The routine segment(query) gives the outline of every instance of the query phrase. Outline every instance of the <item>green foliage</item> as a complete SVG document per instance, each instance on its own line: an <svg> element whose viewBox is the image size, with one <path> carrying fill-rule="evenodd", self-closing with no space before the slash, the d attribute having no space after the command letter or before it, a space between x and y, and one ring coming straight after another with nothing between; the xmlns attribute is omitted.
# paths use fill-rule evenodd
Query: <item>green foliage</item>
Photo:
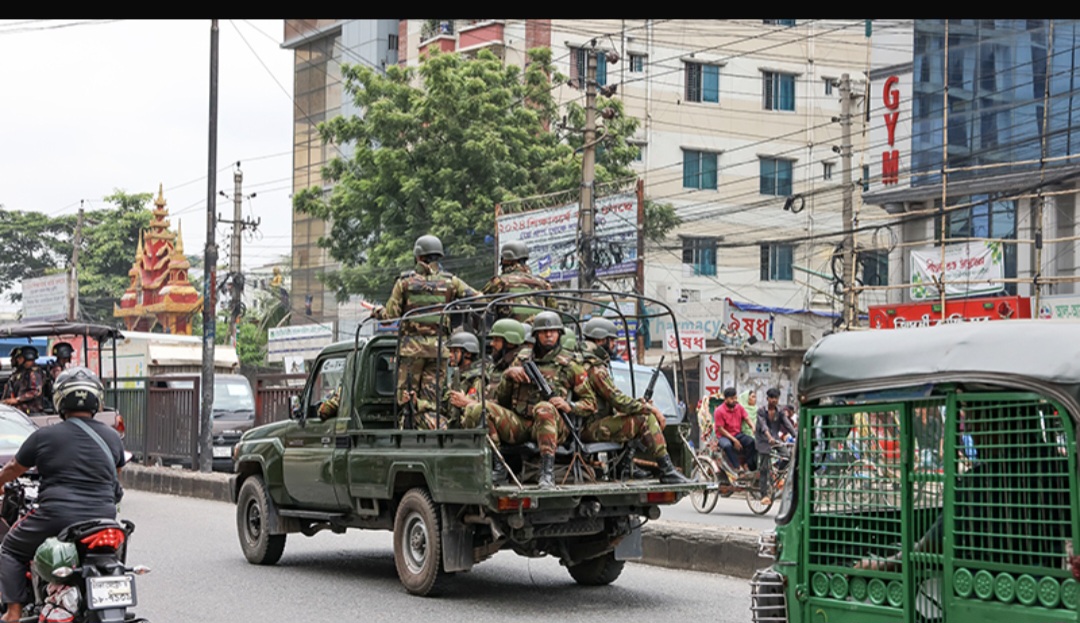
<svg viewBox="0 0 1080 623"><path fill-rule="evenodd" d="M267 332L254 322L246 321L238 324L236 344L237 354L243 368L260 368L266 366L267 343Z"/></svg>
<svg viewBox="0 0 1080 623"><path fill-rule="evenodd" d="M646 199L644 209L644 234L647 241L662 241L668 233L682 223L682 219L677 214L673 205L669 203L660 203Z"/></svg>
<svg viewBox="0 0 1080 623"><path fill-rule="evenodd" d="M11 211L0 209L0 237L7 252L0 255L0 290L8 291L24 279L43 276L62 271L66 265L71 252L71 235L74 229L67 230L67 223L60 219L53 219L42 213ZM21 300L21 293L8 293L12 303Z"/></svg>

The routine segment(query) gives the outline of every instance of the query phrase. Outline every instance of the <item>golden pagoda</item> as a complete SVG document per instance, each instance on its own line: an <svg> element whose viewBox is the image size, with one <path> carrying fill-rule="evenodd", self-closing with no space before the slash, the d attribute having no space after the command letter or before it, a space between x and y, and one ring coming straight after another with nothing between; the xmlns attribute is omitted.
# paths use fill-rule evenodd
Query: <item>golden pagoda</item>
<svg viewBox="0 0 1080 623"><path fill-rule="evenodd" d="M169 230L168 212L160 184L149 228L140 234L135 260L128 274L131 280L118 305L114 305L114 317L122 318L129 331L150 331L160 325L165 333L191 335L191 317L202 308L202 298L188 280L189 263L183 252L182 236Z"/></svg>

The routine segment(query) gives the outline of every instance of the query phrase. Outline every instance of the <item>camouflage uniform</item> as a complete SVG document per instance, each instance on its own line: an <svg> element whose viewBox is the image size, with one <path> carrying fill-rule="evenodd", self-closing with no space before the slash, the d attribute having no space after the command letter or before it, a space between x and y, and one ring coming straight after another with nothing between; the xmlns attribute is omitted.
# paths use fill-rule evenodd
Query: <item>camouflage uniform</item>
<svg viewBox="0 0 1080 623"><path fill-rule="evenodd" d="M44 409L44 398L43 393L45 374L40 367L35 365L21 369L13 388L13 397L19 401L14 406L26 413L41 413Z"/></svg>
<svg viewBox="0 0 1080 623"><path fill-rule="evenodd" d="M480 401L483 388L483 375L484 369L488 364L483 361L474 361L458 370L456 375L451 373L449 382L443 396L443 404L446 414L447 426L454 428L475 428L478 424L478 419L474 424L467 416L469 407L463 408L455 406L450 402L450 391L461 391L470 399Z"/></svg>
<svg viewBox="0 0 1080 623"><path fill-rule="evenodd" d="M338 386L330 396L320 404L318 411L320 419L325 420L332 419L336 417L339 408L342 390L342 386Z"/></svg>
<svg viewBox="0 0 1080 623"><path fill-rule="evenodd" d="M609 354L593 342L586 342L584 349L585 368L588 375L589 384L597 398L597 413L586 422L581 438L587 443L598 442L613 442L624 443L638 439L649 454L656 458L666 456L668 452L662 429L656 416L646 405L644 401L630 397L619 390L611 377Z"/></svg>
<svg viewBox="0 0 1080 623"><path fill-rule="evenodd" d="M444 336L442 357L444 362L449 358L444 339L449 335L449 326L439 326L440 314L436 312L428 315L414 316L400 322L399 331L400 340L397 384L399 391L399 404L406 404L405 392L409 389L416 391L417 402L414 423L417 428L425 429L444 428L446 419L437 417L438 378L445 379L445 374L436 375L439 352L439 335ZM439 270L438 265L417 261L415 269L402 274L395 283L390 297L384 309L377 309L375 316L380 319L398 318L412 310L433 305L444 305L459 299L479 295L474 289L452 274ZM411 375L412 388L408 382Z"/></svg>
<svg viewBox="0 0 1080 623"><path fill-rule="evenodd" d="M519 263L504 266L501 274L491 279L483 288L482 294L517 294L529 292L552 290L551 284L541 277L533 275L527 264ZM522 322L529 322L538 313L543 310L535 307L500 305L495 308L496 318L510 317ZM523 297L514 300L551 309L556 309L557 302L553 297L538 295L529 297Z"/></svg>
<svg viewBox="0 0 1080 623"><path fill-rule="evenodd" d="M486 368L487 383L484 389L485 399L482 404L478 402L465 408L462 421L462 428L475 428L480 426L481 407L485 407L488 413L487 423L490 437L498 448L500 441L497 425L497 421L507 421L512 417L516 417L513 411L498 404L495 397L504 372L513 364L522 346L514 346L504 350L503 355L496 361L483 363ZM473 399L480 400L479 395Z"/></svg>
<svg viewBox="0 0 1080 623"><path fill-rule="evenodd" d="M507 408L506 418L498 417L495 412L489 413L501 441L512 444L522 443L532 438L539 446L541 456L554 456L558 444L566 438L567 430L558 411L551 402L544 399L537 387L530 383L522 384L507 376L503 376L496 392L496 399L499 405ZM589 385L586 371L557 345L544 356L537 358L531 348L522 348L512 365L517 366L530 359L536 362L538 368L556 394L572 403L571 415L586 418L596 412L596 399Z"/></svg>

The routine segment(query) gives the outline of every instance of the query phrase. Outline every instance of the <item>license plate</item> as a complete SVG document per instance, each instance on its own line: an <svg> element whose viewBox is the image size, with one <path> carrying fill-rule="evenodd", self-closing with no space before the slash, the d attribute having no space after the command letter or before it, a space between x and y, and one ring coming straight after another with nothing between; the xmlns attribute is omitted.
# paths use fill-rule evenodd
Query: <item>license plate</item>
<svg viewBox="0 0 1080 623"><path fill-rule="evenodd" d="M88 607L93 610L135 606L136 600L134 582L134 576L130 575L115 576L88 577Z"/></svg>
<svg viewBox="0 0 1080 623"><path fill-rule="evenodd" d="M233 449L232 446L213 446L212 451L214 458L231 458Z"/></svg>

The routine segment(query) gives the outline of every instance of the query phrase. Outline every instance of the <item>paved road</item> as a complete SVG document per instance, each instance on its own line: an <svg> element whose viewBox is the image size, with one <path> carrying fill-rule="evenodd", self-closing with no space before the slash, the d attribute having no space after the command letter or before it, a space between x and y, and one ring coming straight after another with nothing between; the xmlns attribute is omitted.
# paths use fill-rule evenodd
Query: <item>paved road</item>
<svg viewBox="0 0 1080 623"><path fill-rule="evenodd" d="M390 533L351 531L343 536L324 532L311 538L290 535L282 561L272 568L249 565L240 552L235 531L234 508L231 504L128 490L120 515L137 523L129 551L129 564L147 564L155 571L138 579L139 613L155 623L207 621L318 623L335 620L367 620L393 622L465 623L480 620L534 621L555 617L562 622L689 621L708 613L709 621L743 623L749 619L749 591L746 581L724 576L629 564L614 585L597 588L578 587L554 559L526 559L503 551L468 573L455 576L447 595L439 598L417 598L404 592L395 574Z"/></svg>
<svg viewBox="0 0 1080 623"><path fill-rule="evenodd" d="M698 513L694 508L689 498L685 498L675 505L670 507L664 507L662 511L661 520L666 520L705 525L728 526L739 527L757 531L772 529L775 525L775 518L779 505L778 501L765 516L755 515L750 511L743 493L735 493L729 498L720 498L715 508L708 514Z"/></svg>

